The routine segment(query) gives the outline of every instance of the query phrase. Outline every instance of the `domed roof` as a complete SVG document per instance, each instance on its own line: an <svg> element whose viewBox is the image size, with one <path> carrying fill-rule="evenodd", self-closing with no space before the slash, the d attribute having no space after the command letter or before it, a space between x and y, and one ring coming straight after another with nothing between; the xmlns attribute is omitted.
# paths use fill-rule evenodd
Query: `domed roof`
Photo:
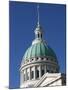
<svg viewBox="0 0 68 90"><path fill-rule="evenodd" d="M54 52L46 43L42 42L38 42L38 43L31 45L26 51L24 55L23 60L27 60L31 58L38 57L43 57L48 56L52 57L56 59L56 56Z"/></svg>
<svg viewBox="0 0 68 90"><path fill-rule="evenodd" d="M23 60L27 60L26 61L32 58L41 57L51 57L55 59L56 61L57 58L54 52L43 39L42 34L42 27L41 29L40 24L37 24L37 26L35 30L35 38L32 43L32 44L26 51L23 57Z"/></svg>

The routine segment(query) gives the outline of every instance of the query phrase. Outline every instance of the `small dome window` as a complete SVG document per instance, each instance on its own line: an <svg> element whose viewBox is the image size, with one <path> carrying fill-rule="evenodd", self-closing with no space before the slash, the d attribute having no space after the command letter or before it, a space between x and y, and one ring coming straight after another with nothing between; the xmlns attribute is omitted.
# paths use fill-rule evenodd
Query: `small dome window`
<svg viewBox="0 0 68 90"><path fill-rule="evenodd" d="M43 60L45 58L42 57L41 59Z"/></svg>
<svg viewBox="0 0 68 90"><path fill-rule="evenodd" d="M36 59L38 60L38 56Z"/></svg>
<svg viewBox="0 0 68 90"><path fill-rule="evenodd" d="M32 62L34 60L32 57Z"/></svg>

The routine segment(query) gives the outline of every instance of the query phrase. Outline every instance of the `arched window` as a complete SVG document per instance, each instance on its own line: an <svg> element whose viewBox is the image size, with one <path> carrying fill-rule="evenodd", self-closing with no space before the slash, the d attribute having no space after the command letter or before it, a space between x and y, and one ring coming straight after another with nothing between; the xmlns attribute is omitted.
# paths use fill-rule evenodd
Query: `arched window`
<svg viewBox="0 0 68 90"><path fill-rule="evenodd" d="M31 79L35 78L34 77L34 71L31 71Z"/></svg>
<svg viewBox="0 0 68 90"><path fill-rule="evenodd" d="M56 73L60 72L59 71L58 67L57 69L56 67Z"/></svg>
<svg viewBox="0 0 68 90"><path fill-rule="evenodd" d="M39 32L38 34L38 39L39 37Z"/></svg>
<svg viewBox="0 0 68 90"><path fill-rule="evenodd" d="M41 37L42 39L42 35L41 33Z"/></svg>
<svg viewBox="0 0 68 90"><path fill-rule="evenodd" d="M51 73L53 73L53 70L51 70Z"/></svg>
<svg viewBox="0 0 68 90"><path fill-rule="evenodd" d="M51 70L51 66L49 65L46 66L47 70L45 71L50 72Z"/></svg>
<svg viewBox="0 0 68 90"><path fill-rule="evenodd" d="M49 72L49 70L46 71Z"/></svg>
<svg viewBox="0 0 68 90"><path fill-rule="evenodd" d="M39 78L39 70L36 70L37 76L36 74L36 78Z"/></svg>
<svg viewBox="0 0 68 90"><path fill-rule="evenodd" d="M48 58L47 59L48 61Z"/></svg>
<svg viewBox="0 0 68 90"><path fill-rule="evenodd" d="M44 70L42 68L42 77L44 74Z"/></svg>
<svg viewBox="0 0 68 90"><path fill-rule="evenodd" d="M45 72L44 69L45 71L45 66L43 64L41 67L41 76L43 76Z"/></svg>
<svg viewBox="0 0 68 90"><path fill-rule="evenodd" d="M39 78L39 66L36 66L36 78Z"/></svg>
<svg viewBox="0 0 68 90"><path fill-rule="evenodd" d="M31 67L31 79L35 78L34 77L34 67Z"/></svg>

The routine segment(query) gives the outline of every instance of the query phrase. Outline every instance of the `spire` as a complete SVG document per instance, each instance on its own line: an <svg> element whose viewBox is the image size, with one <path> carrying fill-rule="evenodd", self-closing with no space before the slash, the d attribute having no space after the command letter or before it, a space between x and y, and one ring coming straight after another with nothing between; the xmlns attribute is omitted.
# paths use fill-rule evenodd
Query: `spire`
<svg viewBox="0 0 68 90"><path fill-rule="evenodd" d="M39 11L39 4L37 4L37 18L38 22L37 20L37 26L35 30L35 35L36 39L42 39L42 27L41 29L40 24Z"/></svg>
<svg viewBox="0 0 68 90"><path fill-rule="evenodd" d="M40 17L39 8L39 4L37 4L37 25L34 32L35 32L35 39L32 43L32 45L37 43L43 41L43 39L42 32L43 34L42 29L40 25L40 19L39 15Z"/></svg>
<svg viewBox="0 0 68 90"><path fill-rule="evenodd" d="M37 21L38 26L40 26L39 15L39 4L37 4L37 11L38 23Z"/></svg>

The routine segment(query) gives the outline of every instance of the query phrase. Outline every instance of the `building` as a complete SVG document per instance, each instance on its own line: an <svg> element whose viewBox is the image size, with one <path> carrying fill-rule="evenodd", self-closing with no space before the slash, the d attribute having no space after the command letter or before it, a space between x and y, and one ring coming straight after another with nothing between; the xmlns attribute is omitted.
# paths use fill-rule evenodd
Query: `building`
<svg viewBox="0 0 68 90"><path fill-rule="evenodd" d="M43 31L41 26L39 22L39 7L37 7L38 15L38 19L37 26L35 30L35 38L32 42L32 44L26 51L24 55L21 63L20 72L20 88L29 87L39 87L54 86L58 86L65 85L65 75L61 73L59 73L59 66L57 58L55 52L53 50L43 38L43 34L42 30Z"/></svg>

